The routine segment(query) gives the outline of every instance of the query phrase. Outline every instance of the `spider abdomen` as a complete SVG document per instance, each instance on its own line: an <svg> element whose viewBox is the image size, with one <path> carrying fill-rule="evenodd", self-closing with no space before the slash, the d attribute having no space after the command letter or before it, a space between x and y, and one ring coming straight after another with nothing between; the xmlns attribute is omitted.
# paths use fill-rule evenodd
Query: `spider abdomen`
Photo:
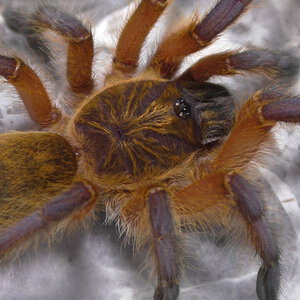
<svg viewBox="0 0 300 300"><path fill-rule="evenodd" d="M33 132L19 133L12 133L2 134L0 142L0 208L1 212L0 217L0 225L9 212L11 222L16 220L24 215L28 215L66 188L72 183L77 171L77 165L76 156L68 142L63 137L53 133L37 132ZM18 163L22 160L22 164Z"/></svg>

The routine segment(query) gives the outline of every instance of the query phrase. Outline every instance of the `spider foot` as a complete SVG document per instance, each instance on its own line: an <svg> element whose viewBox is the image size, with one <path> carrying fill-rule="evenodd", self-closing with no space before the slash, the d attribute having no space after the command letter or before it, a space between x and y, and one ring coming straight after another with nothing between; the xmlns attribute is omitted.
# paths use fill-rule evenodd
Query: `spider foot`
<svg viewBox="0 0 300 300"><path fill-rule="evenodd" d="M177 298L179 294L179 287L178 283L171 282L171 283L162 284L157 287L154 294L154 300L172 300L177 299Z"/></svg>
<svg viewBox="0 0 300 300"><path fill-rule="evenodd" d="M259 300L273 300L277 299L277 294L278 288L280 285L280 267L278 263L279 262L276 262L271 265L267 265L263 264L260 268L257 277L257 281L256 290Z"/></svg>

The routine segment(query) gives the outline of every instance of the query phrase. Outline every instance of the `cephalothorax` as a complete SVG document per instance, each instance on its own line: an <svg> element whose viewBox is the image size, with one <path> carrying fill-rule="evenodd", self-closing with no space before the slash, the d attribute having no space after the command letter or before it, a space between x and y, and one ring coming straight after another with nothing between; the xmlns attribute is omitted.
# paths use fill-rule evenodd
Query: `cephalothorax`
<svg viewBox="0 0 300 300"><path fill-rule="evenodd" d="M194 152L204 150L208 144L225 136L231 125L233 114L233 104L227 91L222 87L212 84L197 85L196 91L174 82L151 80L142 80L123 83L108 88L95 96L79 109L72 120L71 129L74 143L81 151L83 158L91 167L97 176L118 175L123 174L135 182L137 178L147 177L152 180L156 176L177 165Z"/></svg>
<svg viewBox="0 0 300 300"><path fill-rule="evenodd" d="M300 122L300 99L269 90L258 92L244 104L236 115L231 95L225 87L206 82L213 75L234 75L243 72L259 72L276 75L282 72L295 71L293 60L286 55L265 50L229 51L212 55L198 61L183 74L177 74L177 70L186 56L207 46L242 14L252 1L240 0L220 0L203 21L193 20L175 31L170 30L158 47L145 70L137 72L138 61L144 41L155 23L172 1L162 0L142 0L122 31L116 49L111 69L101 90L96 90L92 72L94 49L92 32L78 19L52 6L40 6L25 22L35 36L39 31L52 30L65 39L67 46L67 77L69 93L73 94L74 102L68 113L55 108L40 79L32 69L18 58L0 54L0 74L15 87L32 119L43 128L43 132L13 132L0 134L0 253L4 255L23 244L45 228L55 231L85 219L100 201L107 213L107 218L115 221L123 232L140 247L150 244L158 280L153 299L178 299L182 259L178 252L182 230L186 228L209 228L215 224L230 228L233 216L240 216L256 251L262 257L262 265L258 273L257 294L260 300L277 300L280 281L280 254L275 235L266 218L266 208L256 184L252 181L253 165L260 150L270 141L272 127L278 122Z"/></svg>

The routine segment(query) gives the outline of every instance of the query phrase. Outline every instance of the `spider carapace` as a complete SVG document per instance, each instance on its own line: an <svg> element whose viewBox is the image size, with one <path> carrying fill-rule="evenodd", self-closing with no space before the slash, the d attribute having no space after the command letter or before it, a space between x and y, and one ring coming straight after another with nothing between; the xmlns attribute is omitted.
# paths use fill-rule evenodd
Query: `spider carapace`
<svg viewBox="0 0 300 300"><path fill-rule="evenodd" d="M205 146L217 141L228 133L233 117L233 102L226 89L221 86L213 84L181 84L170 81L144 80L122 83L108 88L91 99L79 109L71 122L70 129L74 138L73 143L82 154L82 158L90 167L94 176L103 178L110 175L120 176L120 174L134 182L138 179L147 178L152 180L163 172L175 167L193 153L205 149Z"/></svg>
<svg viewBox="0 0 300 300"><path fill-rule="evenodd" d="M15 26L13 18L6 20L8 26L26 36L35 54L40 55L46 44L39 36L45 31L53 31L67 44L66 74L68 102L68 110L55 107L42 81L33 69L20 58L6 54L0 55L0 74L16 89L30 116L44 131L13 132L0 134L0 253L5 257L37 236L50 236L87 218L96 209L106 210L108 220L115 221L119 230L139 248L149 246L154 271L157 276L157 287L154 293L154 300L172 300L178 298L183 254L182 238L185 230L207 230L217 225L235 232L247 232L253 247L262 260L257 279L257 295L260 300L278 300L281 275L281 259L277 236L268 218L267 205L255 180L259 172L257 166L272 141L272 128L279 122L300 122L300 98L269 89L258 91L237 110L227 88L206 81L216 75L234 75L244 73L259 73L271 76L296 74L298 67L293 58L286 54L257 49L228 51L211 55L199 60L182 74L177 74L184 57L208 46L249 7L251 0L220 0L202 20L195 18L169 29L144 70L137 70L142 47L152 27L173 1L161 0L141 0L119 36L112 63L112 67L105 79L104 85L99 91L93 74L94 46L92 31L79 19L62 9L45 5L24 16L17 12L19 26ZM42 56L50 61L48 49ZM231 220L240 220L238 226Z"/></svg>

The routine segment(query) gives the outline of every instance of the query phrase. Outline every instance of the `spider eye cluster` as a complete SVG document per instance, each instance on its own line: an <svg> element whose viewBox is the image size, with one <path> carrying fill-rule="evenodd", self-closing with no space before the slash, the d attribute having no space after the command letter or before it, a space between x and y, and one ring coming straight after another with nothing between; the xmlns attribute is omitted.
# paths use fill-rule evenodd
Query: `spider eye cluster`
<svg viewBox="0 0 300 300"><path fill-rule="evenodd" d="M191 114L191 107L184 99L180 98L181 99L177 99L174 104L174 111L178 117L179 116L181 118L186 119L190 118Z"/></svg>

